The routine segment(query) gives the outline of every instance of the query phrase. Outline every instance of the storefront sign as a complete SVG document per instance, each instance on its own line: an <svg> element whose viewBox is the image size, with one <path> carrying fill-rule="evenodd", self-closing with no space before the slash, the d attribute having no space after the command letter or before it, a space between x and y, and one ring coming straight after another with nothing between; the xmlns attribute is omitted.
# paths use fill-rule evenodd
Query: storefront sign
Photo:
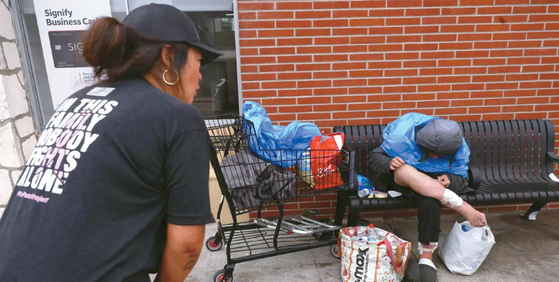
<svg viewBox="0 0 559 282"><path fill-rule="evenodd" d="M82 57L83 44L82 39L85 32L96 19L103 16L111 16L110 0L35 0L34 4L40 37L53 104L55 109L70 95L82 88L95 83L93 68L89 67Z"/></svg>

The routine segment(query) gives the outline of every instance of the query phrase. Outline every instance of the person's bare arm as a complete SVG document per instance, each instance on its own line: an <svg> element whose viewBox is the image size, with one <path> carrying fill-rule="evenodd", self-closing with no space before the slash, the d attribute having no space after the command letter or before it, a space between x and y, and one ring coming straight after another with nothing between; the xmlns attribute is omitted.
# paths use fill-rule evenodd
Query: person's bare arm
<svg viewBox="0 0 559 282"><path fill-rule="evenodd" d="M183 226L181 225L167 224L167 240L160 269L155 282L183 282L196 264L202 248L205 232L205 225Z"/></svg>

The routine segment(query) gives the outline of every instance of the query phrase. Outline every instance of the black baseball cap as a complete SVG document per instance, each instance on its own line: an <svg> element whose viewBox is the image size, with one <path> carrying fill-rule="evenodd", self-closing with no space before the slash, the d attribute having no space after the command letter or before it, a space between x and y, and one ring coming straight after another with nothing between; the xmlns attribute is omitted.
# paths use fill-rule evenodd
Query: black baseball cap
<svg viewBox="0 0 559 282"><path fill-rule="evenodd" d="M186 14L174 7L170 5L150 3L151 4L138 7L132 11L123 19L122 24L132 29L141 36L153 40L161 42L184 42L198 48L202 55L201 65L204 65L214 60L224 54L202 42L194 24Z"/></svg>

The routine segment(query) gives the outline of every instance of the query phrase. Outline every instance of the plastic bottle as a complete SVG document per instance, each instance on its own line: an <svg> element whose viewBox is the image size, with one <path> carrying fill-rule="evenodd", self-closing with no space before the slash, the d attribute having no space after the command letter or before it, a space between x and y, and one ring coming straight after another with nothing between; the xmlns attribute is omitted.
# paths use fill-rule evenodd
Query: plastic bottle
<svg viewBox="0 0 559 282"><path fill-rule="evenodd" d="M363 188L358 190L358 196L361 198L366 198L371 194L371 190L368 188Z"/></svg>
<svg viewBox="0 0 559 282"><path fill-rule="evenodd" d="M369 227L368 231L368 235L369 241L376 241L381 240L381 238L376 231L374 227L374 224L370 224Z"/></svg>
<svg viewBox="0 0 559 282"><path fill-rule="evenodd" d="M467 226L463 224L462 226L462 230L465 232L468 232L469 231Z"/></svg>

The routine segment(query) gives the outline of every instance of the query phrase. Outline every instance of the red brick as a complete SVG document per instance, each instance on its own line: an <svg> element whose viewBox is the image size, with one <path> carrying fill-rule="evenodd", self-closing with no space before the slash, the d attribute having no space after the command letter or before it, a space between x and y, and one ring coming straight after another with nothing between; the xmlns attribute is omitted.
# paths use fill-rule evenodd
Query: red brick
<svg viewBox="0 0 559 282"><path fill-rule="evenodd" d="M272 30L259 30L258 33L258 37L290 37L294 36L294 30L290 29L276 29Z"/></svg>
<svg viewBox="0 0 559 282"><path fill-rule="evenodd" d="M366 43L364 44L381 43L385 43L385 37L383 36L361 36L357 37L351 37L351 44L361 44ZM332 37L332 40L336 40L338 38L336 37ZM336 44L341 44L339 43L333 43Z"/></svg>
<svg viewBox="0 0 559 282"><path fill-rule="evenodd" d="M533 41L535 40L527 41L529 40L524 40L522 41L509 41L509 48L525 48L538 47L542 47L542 41L537 41L539 40Z"/></svg>
<svg viewBox="0 0 559 282"><path fill-rule="evenodd" d="M469 92L451 92L447 93L437 93L437 99L468 99L469 97ZM450 87L449 85L449 89L450 91Z"/></svg>
<svg viewBox="0 0 559 282"><path fill-rule="evenodd" d="M323 1L319 2L314 2L314 9L340 9L349 8L349 1Z"/></svg>
<svg viewBox="0 0 559 282"><path fill-rule="evenodd" d="M258 64L271 63L275 63L276 61L276 57L267 57L260 56L256 57L241 57L241 65L252 64Z"/></svg>
<svg viewBox="0 0 559 282"><path fill-rule="evenodd" d="M471 64L471 60L467 59L456 59L454 60L439 60L438 66L470 66Z"/></svg>
<svg viewBox="0 0 559 282"><path fill-rule="evenodd" d="M350 62L352 63L332 63L332 70L349 70L362 69L366 69L367 67L367 63L363 62L357 62L359 63L354 62Z"/></svg>
<svg viewBox="0 0 559 282"><path fill-rule="evenodd" d="M557 6L547 6L548 8L548 12L553 13L559 13L559 5ZM543 8L545 8L544 6Z"/></svg>
<svg viewBox="0 0 559 282"><path fill-rule="evenodd" d="M528 33L521 33L515 32L517 33L497 33L493 34L493 40L523 40L526 38L527 34Z"/></svg>
<svg viewBox="0 0 559 282"><path fill-rule="evenodd" d="M374 45L369 45L369 51L372 52L378 52L397 51L402 51L403 49L403 45L401 44L372 44Z"/></svg>
<svg viewBox="0 0 559 282"><path fill-rule="evenodd" d="M259 71L262 72L275 72L290 71L294 71L294 65L292 64L284 64L280 65L263 65L259 66Z"/></svg>
<svg viewBox="0 0 559 282"><path fill-rule="evenodd" d="M336 18L342 18L361 17L368 17L368 11L366 10L334 10L333 13L333 17Z"/></svg>
<svg viewBox="0 0 559 282"><path fill-rule="evenodd" d="M276 9L279 10L308 10L312 9L312 2L276 2Z"/></svg>
<svg viewBox="0 0 559 282"><path fill-rule="evenodd" d="M437 26L406 26L405 29L405 33L421 33L419 34L428 33L435 33L439 32L439 27Z"/></svg>
<svg viewBox="0 0 559 282"><path fill-rule="evenodd" d="M526 31L539 30L543 30L544 28L544 24L539 23L531 24L526 23L524 24L512 24L511 27L511 31Z"/></svg>
<svg viewBox="0 0 559 282"><path fill-rule="evenodd" d="M433 59L450 58L454 58L454 52L444 51L440 51L436 52L421 52L421 59Z"/></svg>
<svg viewBox="0 0 559 282"><path fill-rule="evenodd" d="M274 3L272 2L245 2L241 3L237 3L237 6L239 11L248 10L254 10L258 11L263 10L273 10L274 8Z"/></svg>
<svg viewBox="0 0 559 282"><path fill-rule="evenodd" d="M535 96L536 92L536 90L506 90L508 91L504 91L504 97L513 97L530 96Z"/></svg>
<svg viewBox="0 0 559 282"><path fill-rule="evenodd" d="M513 13L518 14L529 14L542 13L546 13L546 7L544 6L515 6L513 9Z"/></svg>
<svg viewBox="0 0 559 282"><path fill-rule="evenodd" d="M240 39L239 42L240 46L274 46L275 44L275 40L273 39Z"/></svg>
<svg viewBox="0 0 559 282"><path fill-rule="evenodd" d="M450 75L453 73L453 69L451 68L424 68L420 70L420 75Z"/></svg>
<svg viewBox="0 0 559 282"><path fill-rule="evenodd" d="M262 106L266 106L283 105L294 105L297 103L297 99L295 98L279 98L275 97L272 99L262 99Z"/></svg>
<svg viewBox="0 0 559 282"><path fill-rule="evenodd" d="M520 66L501 66L497 67L489 67L487 72L492 74L495 73L512 73L519 72L520 70Z"/></svg>
<svg viewBox="0 0 559 282"><path fill-rule="evenodd" d="M254 56L258 55L258 48L248 48L244 47L246 48L241 48L240 51L241 56Z"/></svg>
<svg viewBox="0 0 559 282"><path fill-rule="evenodd" d="M256 12L239 12L238 15L238 20L242 21L243 20L252 20L256 19Z"/></svg>
<svg viewBox="0 0 559 282"><path fill-rule="evenodd" d="M475 28L476 32L489 32L504 31L508 31L511 29L511 25L509 24L480 24L475 26L477 27Z"/></svg>
<svg viewBox="0 0 559 282"><path fill-rule="evenodd" d="M278 63L286 63L305 62L312 62L313 60L311 55L294 55L292 56L279 56L277 57Z"/></svg>
<svg viewBox="0 0 559 282"><path fill-rule="evenodd" d="M363 54L350 54L350 61L361 61L365 60L366 61L377 60L381 60L384 58L383 54L375 53L365 53Z"/></svg>
<svg viewBox="0 0 559 282"><path fill-rule="evenodd" d="M331 35L331 29L297 29L296 32L296 36L320 36Z"/></svg>
<svg viewBox="0 0 559 282"><path fill-rule="evenodd" d="M331 11L296 11L295 13L295 17L298 19L308 19L306 18L313 19L324 19L331 18Z"/></svg>
<svg viewBox="0 0 559 282"><path fill-rule="evenodd" d="M399 110L378 110L374 111L368 111L367 113L367 117L383 117L392 116L394 117L399 116L400 113ZM373 98L373 99L378 96L369 96L369 99Z"/></svg>
<svg viewBox="0 0 559 282"><path fill-rule="evenodd" d="M436 101L418 101L417 104L417 108L426 108L449 107L450 101L446 100L440 100Z"/></svg>
<svg viewBox="0 0 559 282"><path fill-rule="evenodd" d="M436 8L431 8L429 9L406 9L405 13L407 17L408 16L433 16L440 15L441 10ZM445 0L441 0L445 2L447 1Z"/></svg>
<svg viewBox="0 0 559 282"><path fill-rule="evenodd" d="M277 38L277 45L280 46L292 45L296 46L307 45L312 45L313 39L311 38L293 38L283 39L279 38L278 40Z"/></svg>
<svg viewBox="0 0 559 282"><path fill-rule="evenodd" d="M396 68L401 68L402 66L402 62L398 61L387 62L385 61L378 61L376 62L368 62L368 69L384 69L391 68L389 69Z"/></svg>
<svg viewBox="0 0 559 282"><path fill-rule="evenodd" d="M369 79L368 80L368 85L388 85L401 84L402 79L400 78L371 78Z"/></svg>
<svg viewBox="0 0 559 282"><path fill-rule="evenodd" d="M361 110L367 111L372 110L381 109L382 105L382 103L365 103L361 104L349 104L348 106L348 110L351 111L363 111Z"/></svg>
<svg viewBox="0 0 559 282"><path fill-rule="evenodd" d="M351 8L375 8L386 7L386 0L366 1L358 0L355 0L351 1Z"/></svg>
<svg viewBox="0 0 559 282"><path fill-rule="evenodd" d="M542 64L548 64L559 63L559 57L555 57L555 56L553 57L542 57L541 62L542 60Z"/></svg>
<svg viewBox="0 0 559 282"><path fill-rule="evenodd" d="M291 72L293 73L286 72L282 72L277 74L278 76L278 80L289 80L308 79L312 79L312 73L308 72Z"/></svg>
<svg viewBox="0 0 559 282"><path fill-rule="evenodd" d="M470 107L469 109L469 113L489 113L500 112L500 107Z"/></svg>
<svg viewBox="0 0 559 282"><path fill-rule="evenodd" d="M473 50L471 51L456 51L456 58L472 58L489 57L489 51Z"/></svg>
<svg viewBox="0 0 559 282"><path fill-rule="evenodd" d="M418 88L418 92L437 92L450 91L451 88L450 85L434 84L436 85L419 85Z"/></svg>
<svg viewBox="0 0 559 282"><path fill-rule="evenodd" d="M550 72L554 71L554 66L552 65L538 65L536 66L522 66L522 72Z"/></svg>
<svg viewBox="0 0 559 282"><path fill-rule="evenodd" d="M359 111L351 110L351 105L349 105L351 112L334 112L332 115L334 116L331 118L336 119L344 119L361 118L365 118L366 116L366 111Z"/></svg>
<svg viewBox="0 0 559 282"><path fill-rule="evenodd" d="M385 54L385 59L388 60L402 60L419 59L419 53L416 52L412 53L409 52L405 53L389 53Z"/></svg>
<svg viewBox="0 0 559 282"><path fill-rule="evenodd" d="M540 58L536 57L535 58L527 57L521 57L519 58L509 58L507 59L507 63L508 65L512 65L521 64L519 65L528 64L539 64L540 62Z"/></svg>
<svg viewBox="0 0 559 282"><path fill-rule="evenodd" d="M461 42L459 43L440 43L439 45L439 49L443 50L447 50L466 49L471 49L473 45L473 43L469 42Z"/></svg>
<svg viewBox="0 0 559 282"><path fill-rule="evenodd" d="M530 39L544 39L551 38L555 39L559 37L559 32L555 31L549 31L547 32L528 32L528 34L527 38Z"/></svg>
<svg viewBox="0 0 559 282"><path fill-rule="evenodd" d="M531 97L529 98L518 98L517 100L517 104L549 104L550 102L550 97Z"/></svg>
<svg viewBox="0 0 559 282"><path fill-rule="evenodd" d="M295 54L295 48L293 47L269 47L265 48L260 48L260 55L272 55L291 54Z"/></svg>
<svg viewBox="0 0 559 282"><path fill-rule="evenodd" d="M440 32L445 33L450 33L469 32L474 32L476 28L476 26L474 25L442 25L440 31Z"/></svg>
<svg viewBox="0 0 559 282"><path fill-rule="evenodd" d="M485 85L483 84L473 84L469 83L471 84L453 84L452 87L452 91L456 91L473 90L483 90Z"/></svg>
<svg viewBox="0 0 559 282"><path fill-rule="evenodd" d="M364 35L368 34L368 29L366 28L335 28L332 30L332 34L335 35Z"/></svg>
<svg viewBox="0 0 559 282"><path fill-rule="evenodd" d="M426 94L422 93L420 94L405 94L402 96L402 100L406 101L407 100L415 101L422 100L435 100L436 96L434 93L430 93Z"/></svg>
<svg viewBox="0 0 559 282"><path fill-rule="evenodd" d="M456 0L424 0L423 2L423 6L426 7L430 7L449 6L456 6L458 5L458 1Z"/></svg>
<svg viewBox="0 0 559 282"><path fill-rule="evenodd" d="M457 17L426 17L421 19L421 23L424 24L428 24L426 25L433 24L439 25L446 24L454 24L458 21Z"/></svg>
<svg viewBox="0 0 559 282"><path fill-rule="evenodd" d="M524 15L511 15L509 16L495 16L494 18L494 22L497 23L503 23L522 22L526 22L528 18L528 16Z"/></svg>
<svg viewBox="0 0 559 282"><path fill-rule="evenodd" d="M514 105L516 106L503 106L502 108L502 112L504 113L508 113L525 112L530 111L530 112L534 110L534 106L532 105L528 106L524 105L517 106L519 105Z"/></svg>
<svg viewBox="0 0 559 282"><path fill-rule="evenodd" d="M546 23L545 28L545 30L559 30L559 23Z"/></svg>
<svg viewBox="0 0 559 282"><path fill-rule="evenodd" d="M530 15L529 20L531 22L555 22L559 21L559 15L557 14L546 14L542 15Z"/></svg>
<svg viewBox="0 0 559 282"><path fill-rule="evenodd" d="M271 89L290 88L295 88L296 86L296 82L294 81L278 81L276 82L262 82L262 89Z"/></svg>
<svg viewBox="0 0 559 282"><path fill-rule="evenodd" d="M516 113L515 116L516 119L544 119L547 117L547 113L545 112L541 112L537 113Z"/></svg>
<svg viewBox="0 0 559 282"><path fill-rule="evenodd" d="M436 67L437 65L437 61L435 60L420 60L416 61L407 61L403 62L405 68L409 68L428 67Z"/></svg>
<svg viewBox="0 0 559 282"><path fill-rule="evenodd" d="M373 10L369 10L369 17L391 17L404 16L404 9L392 9L388 10L384 9L371 9Z"/></svg>
<svg viewBox="0 0 559 282"><path fill-rule="evenodd" d="M441 34L437 35L425 35L423 36L423 40L424 42L435 41L456 41L457 37L457 35L455 34Z"/></svg>
<svg viewBox="0 0 559 282"><path fill-rule="evenodd" d="M475 59L473 60L473 64L474 66L485 65L503 65L506 63L506 59L498 59L491 58L487 59Z"/></svg>
<svg viewBox="0 0 559 282"><path fill-rule="evenodd" d="M524 55L527 56L552 56L557 55L557 48L553 48L549 49L527 49L524 51Z"/></svg>
<svg viewBox="0 0 559 282"><path fill-rule="evenodd" d="M278 107L279 112L282 113L299 113L312 112L312 106L310 105L291 105L289 106L282 106Z"/></svg>
<svg viewBox="0 0 559 282"><path fill-rule="evenodd" d="M416 86L386 86L388 87L384 87L383 92L384 93L405 93L416 92Z"/></svg>
<svg viewBox="0 0 559 282"><path fill-rule="evenodd" d="M403 33L403 27L397 27L391 26L393 27L373 27L369 28L369 34L399 34Z"/></svg>
<svg viewBox="0 0 559 282"><path fill-rule="evenodd" d="M411 108L415 108L416 106L416 102L387 102L383 103L383 109L394 109Z"/></svg>
<svg viewBox="0 0 559 282"><path fill-rule="evenodd" d="M472 8L466 7L468 8L462 7L458 7L460 8L442 8L442 14L445 15L462 15L475 14L476 12L476 7Z"/></svg>
<svg viewBox="0 0 559 282"><path fill-rule="evenodd" d="M381 70L356 70L354 71L350 71L350 77L382 77L383 73L383 71Z"/></svg>
<svg viewBox="0 0 559 282"><path fill-rule="evenodd" d="M488 98L499 97L503 97L503 91L479 91L477 92L471 92L471 97L472 99L477 98Z"/></svg>
<svg viewBox="0 0 559 282"><path fill-rule="evenodd" d="M438 82L441 83L462 83L471 82L471 76L441 76L443 77L439 77Z"/></svg>
<svg viewBox="0 0 559 282"><path fill-rule="evenodd" d="M311 89L294 89L284 90L280 89L279 91L278 89L278 96L283 97L303 96L310 96L313 94L313 90Z"/></svg>
<svg viewBox="0 0 559 282"><path fill-rule="evenodd" d="M504 49L506 50L491 50L490 56L493 57L515 57L522 56L523 54L523 50L508 50Z"/></svg>
<svg viewBox="0 0 559 282"><path fill-rule="evenodd" d="M286 21L276 21L276 27L279 28L299 28L312 27L312 21L308 20L290 20Z"/></svg>
<svg viewBox="0 0 559 282"><path fill-rule="evenodd" d="M297 47L297 53L300 54L307 54L326 53L331 53L332 51L332 47L328 46L306 46L302 47Z"/></svg>
<svg viewBox="0 0 559 282"><path fill-rule="evenodd" d="M431 77L422 76L418 77L404 77L403 80L403 84L428 84L437 83L437 77Z"/></svg>
<svg viewBox="0 0 559 282"><path fill-rule="evenodd" d="M406 26L411 25L417 25L421 24L421 19L419 18L415 18L406 17L402 18L387 18L386 20L386 24L387 26L394 25L402 25Z"/></svg>
<svg viewBox="0 0 559 282"><path fill-rule="evenodd" d="M343 54L352 53L367 52L368 48L368 46L366 45L350 45L346 46L334 46L333 48L333 52L336 53L345 53Z"/></svg>
<svg viewBox="0 0 559 282"><path fill-rule="evenodd" d="M495 0L495 5L511 5L530 4L530 0Z"/></svg>
<svg viewBox="0 0 559 282"><path fill-rule="evenodd" d="M506 81L514 81L531 80L538 80L538 74L508 74L506 77ZM542 79L544 79L543 77Z"/></svg>
<svg viewBox="0 0 559 282"><path fill-rule="evenodd" d="M239 38L252 38L257 37L257 31L255 30L242 30L240 31L239 32Z"/></svg>
<svg viewBox="0 0 559 282"><path fill-rule="evenodd" d="M458 34L458 41L477 41L492 40L493 33L467 33L465 34Z"/></svg>
<svg viewBox="0 0 559 282"><path fill-rule="evenodd" d="M313 112L311 113L298 113L297 116L297 120L300 121L310 121L320 119L331 119L332 117L331 113L319 113Z"/></svg>
<svg viewBox="0 0 559 282"><path fill-rule="evenodd" d="M348 20L346 19L326 19L322 20L314 20L313 23L313 27L347 27L348 25Z"/></svg>
<svg viewBox="0 0 559 282"><path fill-rule="evenodd" d="M316 64L297 64L296 66L296 70L298 71L302 71L321 70L330 70L330 64L318 63L314 63Z"/></svg>
<svg viewBox="0 0 559 282"><path fill-rule="evenodd" d="M487 72L487 68L485 67L468 67L466 68L454 68L454 74L486 74Z"/></svg>
<svg viewBox="0 0 559 282"><path fill-rule="evenodd" d="M241 73L245 73L258 72L258 66L256 65L242 65L241 68Z"/></svg>
<svg viewBox="0 0 559 282"><path fill-rule="evenodd" d="M446 108L441 108L435 109L435 115L439 116L442 115L447 115L462 114L466 114L467 112L467 108L459 108L452 106L454 107Z"/></svg>
<svg viewBox="0 0 559 282"><path fill-rule="evenodd" d="M280 11L282 12L274 11L268 11L264 12L258 12L258 14L257 14L259 19L290 19L294 18L294 13L291 11Z"/></svg>
<svg viewBox="0 0 559 282"><path fill-rule="evenodd" d="M520 88L524 89L529 88L551 88L552 84L552 82L550 81L541 81L537 82L521 82L520 84Z"/></svg>
<svg viewBox="0 0 559 282"><path fill-rule="evenodd" d="M461 6L492 6L494 1L495 0L461 0L460 3Z"/></svg>
<svg viewBox="0 0 559 282"><path fill-rule="evenodd" d="M314 95L337 95L346 94L348 93L348 89L346 88L321 88L317 89L314 89Z"/></svg>
<svg viewBox="0 0 559 282"><path fill-rule="evenodd" d="M503 41L492 41L490 42L475 42L474 44L474 48L477 49L494 49L507 48L507 42Z"/></svg>
<svg viewBox="0 0 559 282"><path fill-rule="evenodd" d="M347 71L327 71L325 72L313 72L312 74L314 79L331 78L347 78L348 76L348 75Z"/></svg>
<svg viewBox="0 0 559 282"><path fill-rule="evenodd" d="M540 74L540 80L559 80L559 73L548 73L546 74Z"/></svg>
<svg viewBox="0 0 559 282"><path fill-rule="evenodd" d="M458 23L462 24L473 23L491 23L492 21L492 16L460 16L458 19Z"/></svg>
<svg viewBox="0 0 559 282"><path fill-rule="evenodd" d="M349 44L351 38L347 37L315 37L314 40L314 45L334 45L345 44ZM312 40L310 44L300 44L303 45L312 45Z"/></svg>
<svg viewBox="0 0 559 282"><path fill-rule="evenodd" d="M554 96L558 95L559 90L557 89L538 89L537 91L537 95L540 96ZM556 101L556 97L552 97L552 102L555 103L559 103L559 101Z"/></svg>
<svg viewBox="0 0 559 282"><path fill-rule="evenodd" d="M514 119L514 114L483 114L483 120L505 120Z"/></svg>
<svg viewBox="0 0 559 282"><path fill-rule="evenodd" d="M382 93L382 87L352 87L350 88L349 89L349 94L365 94L378 93Z"/></svg>
<svg viewBox="0 0 559 282"><path fill-rule="evenodd" d="M503 98L497 98L495 99L485 99L484 104L485 105L513 105L516 103L516 99L514 98L507 98L509 99Z"/></svg>
<svg viewBox="0 0 559 282"><path fill-rule="evenodd" d="M241 30L246 29L258 29L271 28L275 28L275 21L239 21L239 27Z"/></svg>
<svg viewBox="0 0 559 282"><path fill-rule="evenodd" d="M310 80L308 81L298 81L297 83L297 87L300 88L312 88L327 87L331 87L332 85L332 81L330 80Z"/></svg>
<svg viewBox="0 0 559 282"><path fill-rule="evenodd" d="M517 89L518 87L518 83L489 83L485 85L487 90L506 89Z"/></svg>
<svg viewBox="0 0 559 282"><path fill-rule="evenodd" d="M334 96L333 99L333 103L359 103L366 102L367 98L367 96L365 95L352 95L350 96L346 95L344 96Z"/></svg>
<svg viewBox="0 0 559 282"><path fill-rule="evenodd" d="M335 87L344 86L366 86L367 84L367 79L336 79L338 80L334 80L334 85Z"/></svg>
<svg viewBox="0 0 559 282"><path fill-rule="evenodd" d="M266 73L264 74L242 74L242 79L244 82L253 81L273 80L276 80L276 74L274 73Z"/></svg>
<svg viewBox="0 0 559 282"><path fill-rule="evenodd" d="M415 43L411 44L405 44L404 46L404 50L407 51L429 50L437 50L438 45L436 44L418 43Z"/></svg>
<svg viewBox="0 0 559 282"><path fill-rule="evenodd" d="M326 55L314 55L314 62L324 62L343 61L347 61L348 57L348 55L346 54L328 54Z"/></svg>
<svg viewBox="0 0 559 282"><path fill-rule="evenodd" d="M510 14L512 10L512 7L479 7L477 11L478 14Z"/></svg>

